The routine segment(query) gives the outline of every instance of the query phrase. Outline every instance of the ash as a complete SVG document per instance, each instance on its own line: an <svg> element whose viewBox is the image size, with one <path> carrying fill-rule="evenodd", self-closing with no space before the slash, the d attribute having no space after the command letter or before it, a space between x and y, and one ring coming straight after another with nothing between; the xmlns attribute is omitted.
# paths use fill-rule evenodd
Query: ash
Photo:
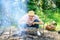
<svg viewBox="0 0 60 40"><path fill-rule="evenodd" d="M22 35L24 36L20 35L13 35L16 30L17 29L13 28L14 30L9 29L2 31L0 30L1 31L0 34L0 40L60 40L59 36L60 38L60 34L57 34L59 33L55 31L51 32L53 31L41 30L39 31L43 34L41 36L33 35Z"/></svg>

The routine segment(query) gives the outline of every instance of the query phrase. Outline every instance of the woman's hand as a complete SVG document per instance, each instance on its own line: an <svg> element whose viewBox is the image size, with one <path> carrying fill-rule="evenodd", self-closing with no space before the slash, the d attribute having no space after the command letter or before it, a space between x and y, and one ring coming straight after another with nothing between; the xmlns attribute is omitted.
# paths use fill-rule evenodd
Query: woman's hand
<svg viewBox="0 0 60 40"><path fill-rule="evenodd" d="M39 22L33 22L33 26L35 24L39 24Z"/></svg>
<svg viewBox="0 0 60 40"><path fill-rule="evenodd" d="M35 24L44 24L41 22L33 22L33 26Z"/></svg>

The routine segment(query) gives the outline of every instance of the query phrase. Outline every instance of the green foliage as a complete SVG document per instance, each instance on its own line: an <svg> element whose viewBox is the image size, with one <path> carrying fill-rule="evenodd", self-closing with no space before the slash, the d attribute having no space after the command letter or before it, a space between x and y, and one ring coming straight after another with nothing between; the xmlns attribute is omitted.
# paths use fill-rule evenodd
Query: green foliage
<svg viewBox="0 0 60 40"><path fill-rule="evenodd" d="M27 5L28 11L31 10L36 10L37 6L36 7L36 2L32 0L29 0L28 3L28 7Z"/></svg>
<svg viewBox="0 0 60 40"><path fill-rule="evenodd" d="M43 20L43 22L48 23L52 22L53 21L57 22L58 25L56 26L59 28L58 24L59 26L60 24L60 11L59 7L60 3L59 5L60 1L58 0L59 1L55 0L38 0L40 1L36 0L29 0L28 4L28 8L27 6L28 10L34 10L37 16L38 14L39 18ZM56 1L57 3L58 1L57 5L58 4L56 7ZM49 2L50 2L50 3L49 4ZM57 7L59 8L56 8Z"/></svg>

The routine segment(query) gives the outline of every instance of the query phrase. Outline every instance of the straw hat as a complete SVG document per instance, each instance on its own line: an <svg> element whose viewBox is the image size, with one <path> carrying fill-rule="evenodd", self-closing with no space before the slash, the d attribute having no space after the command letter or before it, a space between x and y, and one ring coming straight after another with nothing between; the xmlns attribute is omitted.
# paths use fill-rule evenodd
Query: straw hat
<svg viewBox="0 0 60 40"><path fill-rule="evenodd" d="M36 12L32 11L29 11L28 14L30 16L34 16L35 14L34 13Z"/></svg>

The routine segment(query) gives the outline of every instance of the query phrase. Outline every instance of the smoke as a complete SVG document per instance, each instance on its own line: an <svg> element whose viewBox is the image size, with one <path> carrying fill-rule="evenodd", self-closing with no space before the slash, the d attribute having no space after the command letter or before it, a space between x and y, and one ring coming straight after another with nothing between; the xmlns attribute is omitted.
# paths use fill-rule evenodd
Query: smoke
<svg viewBox="0 0 60 40"><path fill-rule="evenodd" d="M27 10L27 0L0 0L0 28L4 28L11 27L13 25L18 25L19 26L21 24L18 24L19 19L20 20L22 16L26 14ZM20 27L22 27L21 25Z"/></svg>
<svg viewBox="0 0 60 40"><path fill-rule="evenodd" d="M0 0L0 6L1 4L0 11L1 16L0 21L0 26L10 26L15 23L17 24L18 20L24 15L26 14L27 10L27 0Z"/></svg>

